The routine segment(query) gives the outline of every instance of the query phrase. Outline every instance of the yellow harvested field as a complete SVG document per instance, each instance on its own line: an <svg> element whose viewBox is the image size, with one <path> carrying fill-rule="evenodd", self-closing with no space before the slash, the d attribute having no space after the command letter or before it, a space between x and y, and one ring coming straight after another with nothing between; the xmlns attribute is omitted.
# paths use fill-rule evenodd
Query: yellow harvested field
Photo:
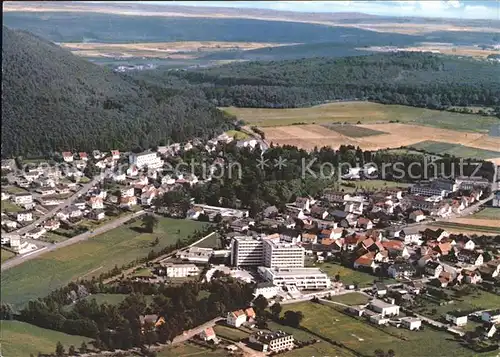
<svg viewBox="0 0 500 357"><path fill-rule="evenodd" d="M500 147L500 137L492 137L479 133L474 133L407 124L390 123L388 124L374 124L358 125L362 127L387 133L378 135L354 138L343 135L337 132L316 124L296 125L273 127L260 127L265 133L266 141L279 145L294 145L307 150L311 150L315 147L330 146L337 149L340 145L354 145L366 150L375 150L407 146L427 140L457 144L487 150L498 151ZM500 157L489 160L495 162L500 162Z"/></svg>
<svg viewBox="0 0 500 357"><path fill-rule="evenodd" d="M500 228L500 221L499 221L492 219L487 219L467 218L455 218L447 221L454 223L464 224L472 226L471 228L473 228L473 226L482 226L489 227Z"/></svg>

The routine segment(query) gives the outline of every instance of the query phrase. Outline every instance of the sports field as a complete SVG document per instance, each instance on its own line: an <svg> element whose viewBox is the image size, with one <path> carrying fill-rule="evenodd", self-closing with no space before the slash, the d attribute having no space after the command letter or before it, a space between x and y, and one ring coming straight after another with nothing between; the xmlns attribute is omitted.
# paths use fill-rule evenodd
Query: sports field
<svg viewBox="0 0 500 357"><path fill-rule="evenodd" d="M3 320L1 323L1 331L0 335L1 347L1 355L7 357L28 357L31 353L35 356L40 352L47 354L55 352L57 342L61 342L64 345L66 352L72 344L78 350L82 342L86 342L89 348L92 347L89 343L91 339L86 337L70 335L52 330L45 329L26 323L18 321L9 321Z"/></svg>
<svg viewBox="0 0 500 357"><path fill-rule="evenodd" d="M470 218L477 219L484 219L495 220L500 221L500 208L488 207L472 215Z"/></svg>
<svg viewBox="0 0 500 357"><path fill-rule="evenodd" d="M340 342L349 348L365 355L373 355L376 349L388 350L392 348L397 356L474 356L474 352L461 346L449 333L434 330L426 326L424 331L412 332L405 329L400 329L389 327L378 329L367 322L358 320L339 311L334 307L308 302L292 304L283 306L283 313L287 310L301 311L304 316L301 325L319 337L328 340ZM292 356L299 356L299 354L292 354Z"/></svg>
<svg viewBox="0 0 500 357"><path fill-rule="evenodd" d="M473 114L465 114L434 110L398 105L386 105L363 101L355 101L353 102L340 102L324 104L305 108L281 109L255 108L245 108L227 107L223 109L250 125L255 125L263 127L274 126L285 126L295 124L329 124L333 123L356 124L368 124L396 122L422 125L439 128L475 132L487 133L494 123L498 125L498 119L494 117L485 117Z"/></svg>
<svg viewBox="0 0 500 357"><path fill-rule="evenodd" d="M18 308L32 299L43 296L53 290L79 278L90 278L112 269L115 265L119 267L140 257L145 257L152 249L157 250L174 243L179 239L183 239L194 231L203 227L204 223L188 220L177 220L162 217L156 231L152 234L135 231L141 225L141 221L122 226L99 236L46 254L3 272L1 278L2 289L1 293L2 301L9 302ZM153 248L151 244L157 236L159 240L159 244Z"/></svg>

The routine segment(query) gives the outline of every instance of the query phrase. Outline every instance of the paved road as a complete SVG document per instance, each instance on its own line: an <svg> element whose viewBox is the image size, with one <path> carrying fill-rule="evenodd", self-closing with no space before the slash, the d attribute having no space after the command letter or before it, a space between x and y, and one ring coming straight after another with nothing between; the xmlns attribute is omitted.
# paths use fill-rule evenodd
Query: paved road
<svg viewBox="0 0 500 357"><path fill-rule="evenodd" d="M186 331L181 335L178 336L173 339L172 344L176 344L184 342L190 339L196 335L200 333L205 329L209 327L213 327L218 321L225 320L225 318L221 317L217 317L197 327L190 330Z"/></svg>
<svg viewBox="0 0 500 357"><path fill-rule="evenodd" d="M118 227L130 220L137 217L143 215L146 211L139 211L130 215L124 216L110 222L94 230L95 231L86 232L82 234L66 240L62 242L47 246L45 249L28 253L30 255L25 255L17 256L7 261L1 265L1 271L5 271L9 269L48 252L52 251L86 240L90 238L106 232L110 230Z"/></svg>
<svg viewBox="0 0 500 357"><path fill-rule="evenodd" d="M60 204L52 209L35 221L28 225L18 230L10 233L15 234L19 234L21 235L28 232L33 229L38 225L42 223L46 220L53 216L58 212L64 208L70 205L79 198L79 195L83 196L102 178L100 177L95 178L88 183L82 185L81 189L71 196L65 200Z"/></svg>

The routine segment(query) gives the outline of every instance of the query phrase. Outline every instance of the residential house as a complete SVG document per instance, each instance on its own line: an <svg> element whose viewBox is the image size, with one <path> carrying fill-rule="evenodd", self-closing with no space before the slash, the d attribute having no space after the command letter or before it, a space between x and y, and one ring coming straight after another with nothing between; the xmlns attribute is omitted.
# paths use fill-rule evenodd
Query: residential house
<svg viewBox="0 0 500 357"><path fill-rule="evenodd" d="M408 263L405 262L401 263L395 263L391 265L388 269L388 275L396 279L408 279L414 276L416 272L416 268L412 265Z"/></svg>
<svg viewBox="0 0 500 357"><path fill-rule="evenodd" d="M487 338L491 338L496 334L497 330L496 324L492 323L486 323L484 327L484 336Z"/></svg>
<svg viewBox="0 0 500 357"><path fill-rule="evenodd" d="M443 243L439 243L434 247L434 251L435 251L441 255L445 256L449 254L449 253L452 249L452 246L450 242L447 242Z"/></svg>
<svg viewBox="0 0 500 357"><path fill-rule="evenodd" d="M470 284L477 284L482 282L482 278L480 273L479 272L475 270L463 269L461 273L462 276L465 283Z"/></svg>
<svg viewBox="0 0 500 357"><path fill-rule="evenodd" d="M120 189L120 197L129 197L134 196L134 187L130 186L127 186Z"/></svg>
<svg viewBox="0 0 500 357"><path fill-rule="evenodd" d="M67 162L73 162L74 159L73 154L74 153L68 152L63 152L62 155L64 161Z"/></svg>
<svg viewBox="0 0 500 357"><path fill-rule="evenodd" d="M97 160L102 158L104 155L98 150L93 150L92 152L93 158Z"/></svg>
<svg viewBox="0 0 500 357"><path fill-rule="evenodd" d="M500 259L496 259L498 260L492 260L483 265L478 269L481 273L483 277L487 277L495 278L499 276L500 274Z"/></svg>
<svg viewBox="0 0 500 357"><path fill-rule="evenodd" d="M381 314L383 316L381 317L390 316L395 316L399 315L400 310L400 306L391 304L384 301L377 299L373 299L369 304L369 308L373 311Z"/></svg>
<svg viewBox="0 0 500 357"><path fill-rule="evenodd" d="M500 309L496 309L496 310L483 311L481 315L481 317L482 321L491 323L498 324L500 323Z"/></svg>
<svg viewBox="0 0 500 357"><path fill-rule="evenodd" d="M92 210L103 209L104 207L103 198L99 196L93 196L92 198L91 196L88 203Z"/></svg>
<svg viewBox="0 0 500 357"><path fill-rule="evenodd" d="M14 203L24 206L24 205L33 203L33 195L30 193L20 193L14 195Z"/></svg>
<svg viewBox="0 0 500 357"><path fill-rule="evenodd" d="M346 200L350 198L350 195L342 191L338 191L331 189L325 189L323 195L323 199L329 202L334 203L342 203L346 201Z"/></svg>
<svg viewBox="0 0 500 357"><path fill-rule="evenodd" d="M410 330L411 331L418 330L421 328L422 322L419 318L411 317L407 316L409 317L404 317L400 319L401 323L401 326Z"/></svg>
<svg viewBox="0 0 500 357"><path fill-rule="evenodd" d="M111 150L111 158L114 160L118 160L120 157L120 152L117 150Z"/></svg>
<svg viewBox="0 0 500 357"><path fill-rule="evenodd" d="M372 289L374 294L375 294L379 297L385 296L387 293L387 287L385 284L381 283L375 283Z"/></svg>
<svg viewBox="0 0 500 357"><path fill-rule="evenodd" d="M138 165L131 165L127 168L126 172L127 176L131 177L135 177L139 175L139 170L137 166Z"/></svg>
<svg viewBox="0 0 500 357"><path fill-rule="evenodd" d="M89 214L89 218L98 221L106 218L104 210L98 209L94 210L92 210Z"/></svg>
<svg viewBox="0 0 500 357"><path fill-rule="evenodd" d="M218 341L216 334L213 328L211 327L207 327L199 334L200 338L204 340L206 342L212 341L215 343L219 342Z"/></svg>
<svg viewBox="0 0 500 357"><path fill-rule="evenodd" d="M42 228L36 228L32 230L25 234L25 237L33 239L38 239L44 235L47 232L45 228L41 227Z"/></svg>
<svg viewBox="0 0 500 357"><path fill-rule="evenodd" d="M335 228L331 229L323 229L320 233L320 237L323 238L328 238L333 240L340 239L342 236L344 230L342 229L344 228Z"/></svg>
<svg viewBox="0 0 500 357"><path fill-rule="evenodd" d="M467 324L468 318L468 314L467 312L457 311L451 311L445 314L445 320L450 322L457 326L464 326Z"/></svg>
<svg viewBox="0 0 500 357"><path fill-rule="evenodd" d="M46 222L45 220L43 227L48 231L56 230L59 229L60 225L60 221L58 220L47 220Z"/></svg>
<svg viewBox="0 0 500 357"><path fill-rule="evenodd" d="M16 212L16 221L20 223L21 222L28 222L33 220L33 215L31 211L19 211L21 212Z"/></svg>
<svg viewBox="0 0 500 357"><path fill-rule="evenodd" d="M420 222L425 219L425 215L422 210L414 210L416 211L412 211L409 216L409 219L414 222Z"/></svg>
<svg viewBox="0 0 500 357"><path fill-rule="evenodd" d="M354 262L354 268L357 269L362 268L367 269L371 269L373 272L378 266L375 262L375 253L371 252L363 255L357 258Z"/></svg>
<svg viewBox="0 0 500 357"><path fill-rule="evenodd" d="M112 180L115 182L122 182L126 181L126 177L125 173L121 172L115 172L117 173L113 173Z"/></svg>
<svg viewBox="0 0 500 357"><path fill-rule="evenodd" d="M467 250L472 251L474 250L476 245L474 241L471 238L467 237L463 237L462 239L458 239L456 242L456 244L462 248Z"/></svg>
<svg viewBox="0 0 500 357"><path fill-rule="evenodd" d="M313 243L313 244L317 243L317 235L312 233L303 233L301 236L301 241L304 243Z"/></svg>
<svg viewBox="0 0 500 357"><path fill-rule="evenodd" d="M443 271L443 267L439 262L430 260L425 264L424 270L426 274L432 277L436 278L440 276L440 275Z"/></svg>
<svg viewBox="0 0 500 357"><path fill-rule="evenodd" d="M295 206L305 211L310 211L311 200L309 198L305 197L297 197L296 201L295 202Z"/></svg>
<svg viewBox="0 0 500 357"><path fill-rule="evenodd" d="M456 256L458 261L477 266L482 265L484 260L482 254L478 252L465 249L461 249Z"/></svg>
<svg viewBox="0 0 500 357"><path fill-rule="evenodd" d="M407 260L410 256L410 254L407 247L400 241L396 240L385 240L380 243L383 247L385 249L388 251L390 256L395 257L401 257Z"/></svg>
<svg viewBox="0 0 500 357"><path fill-rule="evenodd" d="M227 313L226 322L229 325L237 328L244 324L247 320L247 316L243 310L234 310L236 311L229 312Z"/></svg>
<svg viewBox="0 0 500 357"><path fill-rule="evenodd" d="M120 200L120 207L123 208L130 208L136 205L137 205L137 198L134 196L130 196L126 197L121 197Z"/></svg>
<svg viewBox="0 0 500 357"><path fill-rule="evenodd" d="M435 240L439 242L443 239L449 237L450 233L440 228L436 230L433 230L429 228L426 228L422 233L422 238L426 241L431 240Z"/></svg>
<svg viewBox="0 0 500 357"><path fill-rule="evenodd" d="M366 229L368 230L373 228L373 224L371 220L367 218L361 217L359 217L357 221L357 226L360 228Z"/></svg>
<svg viewBox="0 0 500 357"><path fill-rule="evenodd" d="M319 206L316 205L316 206L311 207L310 212L313 217L318 218L324 220L328 215L329 214L327 209L323 207Z"/></svg>
<svg viewBox="0 0 500 357"><path fill-rule="evenodd" d="M364 205L363 202L355 201L348 201L350 202L346 202L344 209L345 212L361 215L363 212Z"/></svg>
<svg viewBox="0 0 500 357"><path fill-rule="evenodd" d="M9 193L5 192L2 191L1 194L1 198L2 202L3 200L7 200L12 196Z"/></svg>

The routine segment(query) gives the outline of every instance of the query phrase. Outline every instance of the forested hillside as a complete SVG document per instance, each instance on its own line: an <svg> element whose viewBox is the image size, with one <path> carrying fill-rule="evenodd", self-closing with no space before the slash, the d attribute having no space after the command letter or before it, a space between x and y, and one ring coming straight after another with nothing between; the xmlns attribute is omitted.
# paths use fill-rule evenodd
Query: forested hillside
<svg viewBox="0 0 500 357"><path fill-rule="evenodd" d="M195 88L185 88L177 90L162 88L137 82L129 77L119 75L77 57L55 45L26 32L16 31L3 27L2 62L2 156L22 155L37 155L59 150L128 149L139 147L146 148L170 140L183 140L195 136L206 137L226 129L231 126L224 115L205 99L202 91Z"/></svg>
<svg viewBox="0 0 500 357"><path fill-rule="evenodd" d="M442 109L451 106L463 106L476 105L495 106L500 105L500 64L483 61L477 61L430 54L401 52L389 54L378 54L337 59L321 58L266 62L249 62L196 70L170 72L195 84L202 84L208 97L221 106L260 107L286 108L304 106L339 99L363 99L386 103L420 106L435 109Z"/></svg>

